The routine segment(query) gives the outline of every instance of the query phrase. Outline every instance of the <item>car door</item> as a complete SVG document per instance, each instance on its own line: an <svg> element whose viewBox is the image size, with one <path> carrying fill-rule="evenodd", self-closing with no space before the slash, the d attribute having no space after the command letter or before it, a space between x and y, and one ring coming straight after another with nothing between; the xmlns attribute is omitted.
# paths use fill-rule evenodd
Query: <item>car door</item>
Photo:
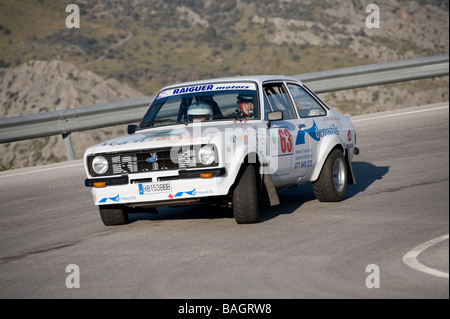
<svg viewBox="0 0 450 319"><path fill-rule="evenodd" d="M299 129L297 133L297 138L294 145L295 151L294 166L300 169L294 173L299 177L305 176L310 168L316 165L317 159L316 149L321 137L320 138L319 130L323 125L324 119L327 114L326 108L309 92L307 88L295 83L287 83L287 86L294 102L297 111L301 121L299 124Z"/></svg>
<svg viewBox="0 0 450 319"><path fill-rule="evenodd" d="M298 116L295 110L284 82L272 82L263 84L265 102L271 111L282 111L283 115L283 120L272 122L268 132L269 136L270 146L271 162L270 166L273 173L274 182L290 180L294 177L291 175L293 168L293 160L295 152L295 142L297 137L298 125Z"/></svg>

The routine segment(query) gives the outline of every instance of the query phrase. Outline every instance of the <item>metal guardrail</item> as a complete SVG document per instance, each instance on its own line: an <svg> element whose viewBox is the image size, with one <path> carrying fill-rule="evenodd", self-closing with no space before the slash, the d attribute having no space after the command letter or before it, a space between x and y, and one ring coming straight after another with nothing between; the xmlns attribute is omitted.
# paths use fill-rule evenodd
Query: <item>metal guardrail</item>
<svg viewBox="0 0 450 319"><path fill-rule="evenodd" d="M352 67L340 69L303 74L294 76L306 84L317 93L321 93L380 85L416 80L449 75L449 54L404 60Z"/></svg>
<svg viewBox="0 0 450 319"><path fill-rule="evenodd" d="M132 123L140 121L153 97L146 97L138 99L55 111L0 119L0 143L5 143L23 140L56 135L62 135L65 143L68 160L74 159L74 153L70 133L117 125ZM293 77L298 78L317 93L322 93L378 85L436 77L449 75L449 54L442 55L353 67L334 70L295 75Z"/></svg>

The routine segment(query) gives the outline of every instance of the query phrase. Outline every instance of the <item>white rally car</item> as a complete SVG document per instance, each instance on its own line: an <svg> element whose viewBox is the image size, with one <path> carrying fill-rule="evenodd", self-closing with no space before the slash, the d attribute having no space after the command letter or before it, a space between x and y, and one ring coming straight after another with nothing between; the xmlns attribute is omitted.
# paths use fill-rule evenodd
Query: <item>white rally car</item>
<svg viewBox="0 0 450 319"><path fill-rule="evenodd" d="M349 118L333 110L299 80L283 76L249 76L215 79L185 83L165 87L157 94L139 125L128 125L128 135L102 143L87 149L84 156L87 178L84 184L91 188L95 204L99 206L101 219L105 225L120 225L128 222L128 213L144 209L154 210L160 206L176 206L203 202L232 208L237 223L253 223L258 221L260 204L278 205L279 201L276 190L310 182L318 201L341 201L344 197L348 185L355 182L351 167L351 160L358 152L355 129Z"/></svg>

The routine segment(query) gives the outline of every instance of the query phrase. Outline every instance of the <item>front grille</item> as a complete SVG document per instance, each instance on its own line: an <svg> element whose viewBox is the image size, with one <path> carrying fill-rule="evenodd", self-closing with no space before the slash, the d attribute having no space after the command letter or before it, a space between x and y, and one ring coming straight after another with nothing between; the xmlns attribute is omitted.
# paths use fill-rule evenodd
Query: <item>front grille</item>
<svg viewBox="0 0 450 319"><path fill-rule="evenodd" d="M100 176L114 175L120 175L147 172L184 169L189 168L204 167L196 158L197 149L202 146L195 147L191 146L186 147L172 148L157 149L115 153L106 153L93 155L88 157L88 163L89 171L92 176L99 176L99 175L92 170L92 162L95 157L99 155L105 157L109 165L108 171ZM214 162L211 166L217 166L218 162Z"/></svg>

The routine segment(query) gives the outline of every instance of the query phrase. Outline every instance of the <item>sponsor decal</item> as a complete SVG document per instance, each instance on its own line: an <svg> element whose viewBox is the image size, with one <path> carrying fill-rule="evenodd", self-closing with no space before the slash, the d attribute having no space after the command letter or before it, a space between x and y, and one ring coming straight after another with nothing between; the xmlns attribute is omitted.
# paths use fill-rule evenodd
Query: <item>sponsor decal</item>
<svg viewBox="0 0 450 319"><path fill-rule="evenodd" d="M328 116L323 118L322 117L322 121L339 121L342 120L338 117L334 116Z"/></svg>
<svg viewBox="0 0 450 319"><path fill-rule="evenodd" d="M309 161L301 161L295 162L294 170L295 169L303 168L312 167L312 160L307 160Z"/></svg>
<svg viewBox="0 0 450 319"><path fill-rule="evenodd" d="M127 196L121 196L118 194L117 196L113 197L107 197L103 198L98 202L101 203L105 203L109 201L112 202L116 202L116 203L120 201L132 200L136 200L136 196L135 195Z"/></svg>
<svg viewBox="0 0 450 319"><path fill-rule="evenodd" d="M173 89L166 90L159 93L157 99L163 98L168 96L172 96L182 94L200 92L216 91L231 90L256 90L256 85L253 83L224 83L220 84L209 84L192 86L184 87Z"/></svg>
<svg viewBox="0 0 450 319"><path fill-rule="evenodd" d="M172 93L172 95L180 94L183 93L187 93L205 91L209 91L213 89L213 85L204 85L202 86L196 86L177 89L174 89Z"/></svg>
<svg viewBox="0 0 450 319"><path fill-rule="evenodd" d="M191 196L195 196L196 194L196 189L194 189L190 191L179 192L174 195L174 197L180 197L184 194L190 195Z"/></svg>
<svg viewBox="0 0 450 319"><path fill-rule="evenodd" d="M331 124L331 126L327 128L321 129L318 128L315 122L316 121L313 121L313 125L311 128L303 130L299 130L297 135L296 144L297 145L305 144L305 135L306 133L310 135L310 137L316 141L320 141L320 139L330 135L339 135L339 131L335 124Z"/></svg>
<svg viewBox="0 0 450 319"><path fill-rule="evenodd" d="M190 134L183 132L179 132L175 130L164 130L166 131L155 132L151 135L138 138L138 139L132 138L134 139L129 139L118 141L117 140L107 143L102 144L102 146L108 145L111 146L126 145L124 144L139 143L153 141L166 141L169 143L175 143L180 141L184 139L193 139L199 136L191 136Z"/></svg>
<svg viewBox="0 0 450 319"><path fill-rule="evenodd" d="M212 189L206 190L197 190L194 188L193 190L189 191L184 191L178 192L174 194L169 194L168 197L171 198L176 198L183 197L186 195L190 196L203 195L210 195L214 194L214 191Z"/></svg>

